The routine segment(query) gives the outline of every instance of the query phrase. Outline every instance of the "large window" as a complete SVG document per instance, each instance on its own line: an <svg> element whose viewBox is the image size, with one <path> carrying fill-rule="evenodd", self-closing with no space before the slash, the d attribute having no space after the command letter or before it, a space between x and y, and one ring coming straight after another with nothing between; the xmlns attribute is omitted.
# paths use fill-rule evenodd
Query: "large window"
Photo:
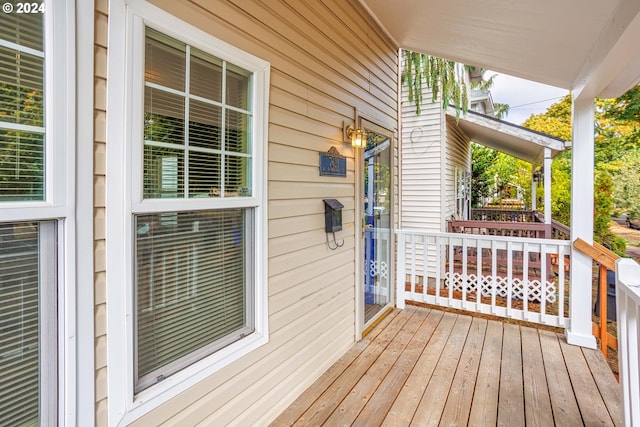
<svg viewBox="0 0 640 427"><path fill-rule="evenodd" d="M51 142L45 141L45 47L44 39L45 17L43 13L22 14L6 12L5 7L0 26L0 384L0 425L43 425L56 423L57 355L56 343L57 233L58 222L41 219L51 217L51 213L42 207L44 202L51 204L53 183L46 180L48 170L46 159L51 153Z"/></svg>
<svg viewBox="0 0 640 427"><path fill-rule="evenodd" d="M255 329L254 303L255 283L255 225L258 202L255 197L253 170L254 150L252 89L254 84L252 72L145 25L144 34L144 86L142 90L142 115L132 119L141 121L139 140L132 140L133 149L141 152L138 166L133 165L134 194L141 194L141 200L133 200L132 229L135 311L135 335L134 358L135 392L139 392L217 351L253 333Z"/></svg>

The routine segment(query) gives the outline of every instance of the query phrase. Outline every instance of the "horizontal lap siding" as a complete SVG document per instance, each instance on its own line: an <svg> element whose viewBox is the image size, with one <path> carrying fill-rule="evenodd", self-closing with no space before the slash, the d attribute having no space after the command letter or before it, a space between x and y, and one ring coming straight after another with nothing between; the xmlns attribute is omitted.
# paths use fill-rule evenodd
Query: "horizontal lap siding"
<svg viewBox="0 0 640 427"><path fill-rule="evenodd" d="M441 163L441 152L444 148L442 144L443 140L443 115L441 103L431 103L431 91L426 91L420 115L416 115L416 108L413 102L408 102L408 88L403 84L402 91L402 134L401 157L402 165L400 169L402 186L401 191L401 228L434 231L441 231L442 214L441 209L441 188L442 182Z"/></svg>
<svg viewBox="0 0 640 427"><path fill-rule="evenodd" d="M95 346L95 416L96 426L106 426L108 421L107 414L108 393L107 378L106 288L105 249L106 240L105 217L106 147L106 76L108 24L108 0L95 0L95 4L94 73L94 141L93 145L94 155L94 260Z"/></svg>
<svg viewBox="0 0 640 427"><path fill-rule="evenodd" d="M385 123L397 123L397 50L381 33L357 1L329 0L321 2L277 1L262 2L244 1L214 2L207 0L179 1L153 1L162 8L222 40L271 63L268 160L269 312L270 342L264 346L193 387L137 421L136 425L190 425L200 422L212 425L236 424L241 425L264 424L273 419L346 350L355 339L355 226L356 208L354 151L342 141L342 121L353 122L354 110ZM338 198L343 204L343 231L336 233L337 238L344 241L344 246L333 252L326 247L323 198ZM334 146L347 158L347 177L321 177L318 169L319 153L327 151Z"/></svg>
<svg viewBox="0 0 640 427"><path fill-rule="evenodd" d="M446 120L447 131L446 136L446 144L447 148L446 153L444 173L444 185L446 189L445 207L444 208L445 219L454 215L456 207L455 170L456 167L466 170L471 171L471 146L468 138L458 126L454 118L449 116Z"/></svg>

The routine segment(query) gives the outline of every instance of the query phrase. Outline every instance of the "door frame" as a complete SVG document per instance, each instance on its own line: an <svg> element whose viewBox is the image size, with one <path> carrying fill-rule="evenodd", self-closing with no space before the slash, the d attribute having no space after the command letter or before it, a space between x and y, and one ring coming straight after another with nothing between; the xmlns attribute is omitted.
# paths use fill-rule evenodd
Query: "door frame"
<svg viewBox="0 0 640 427"><path fill-rule="evenodd" d="M396 174L397 144L397 135L394 122L362 114L357 114L355 122L357 128L374 131L378 133L388 135L391 141L390 166L390 186L389 190L390 208L389 265L389 302L371 319L365 325L364 280L364 230L363 226L364 204L364 167L363 163L364 149L356 149L354 155L355 163L355 189L356 193L355 202L355 222L356 248L355 252L356 260L355 288L356 316L355 322L356 338L359 341L387 314L391 311L395 304L395 230L397 225L396 210L396 184L398 180Z"/></svg>

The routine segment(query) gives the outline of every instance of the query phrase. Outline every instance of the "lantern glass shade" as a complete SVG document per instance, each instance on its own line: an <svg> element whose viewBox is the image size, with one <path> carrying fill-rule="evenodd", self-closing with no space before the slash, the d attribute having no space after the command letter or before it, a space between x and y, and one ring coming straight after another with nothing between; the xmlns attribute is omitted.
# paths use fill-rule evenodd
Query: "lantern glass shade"
<svg viewBox="0 0 640 427"><path fill-rule="evenodd" d="M352 146L355 148L364 148L366 145L366 138L364 130L360 129L355 129L352 133L351 138Z"/></svg>

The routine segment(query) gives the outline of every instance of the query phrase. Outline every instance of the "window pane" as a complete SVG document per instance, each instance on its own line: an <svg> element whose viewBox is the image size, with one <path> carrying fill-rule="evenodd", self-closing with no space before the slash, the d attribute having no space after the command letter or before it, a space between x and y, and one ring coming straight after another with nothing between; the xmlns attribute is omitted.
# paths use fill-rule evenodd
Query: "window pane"
<svg viewBox="0 0 640 427"><path fill-rule="evenodd" d="M193 47L191 51L190 76L190 93L204 98L218 102L222 101L221 97L222 91L222 61Z"/></svg>
<svg viewBox="0 0 640 427"><path fill-rule="evenodd" d="M244 157L227 155L225 158L225 196L229 197L236 196L251 196L250 170L250 158Z"/></svg>
<svg viewBox="0 0 640 427"><path fill-rule="evenodd" d="M250 101L249 96L249 90L250 74L249 72L231 64L228 63L226 77L227 77L226 86L226 104L245 110L249 110Z"/></svg>
<svg viewBox="0 0 640 427"><path fill-rule="evenodd" d="M40 387L39 380L40 373L39 306L39 223L15 223L13 224L0 224L0 375L2 381L0 388L0 426L38 424Z"/></svg>
<svg viewBox="0 0 640 427"><path fill-rule="evenodd" d="M242 209L220 211L178 212L135 216L136 242L135 252L136 312L136 332L137 392L158 380L234 341L253 330L253 321L246 311L250 286L246 278L245 265L251 265L246 249L252 245L247 239L250 221L244 220L250 212Z"/></svg>
<svg viewBox="0 0 640 427"><path fill-rule="evenodd" d="M16 123L39 127L44 126L44 105L43 96L44 58L4 47L0 47L0 122Z"/></svg>
<svg viewBox="0 0 640 427"><path fill-rule="evenodd" d="M250 148L249 140L250 118L247 114L235 112L236 111L226 110L226 140L225 149L229 151L244 153L250 153L249 146Z"/></svg>
<svg viewBox="0 0 640 427"><path fill-rule="evenodd" d="M146 34L145 57L145 81L155 83L163 86L181 91L184 91L185 85L186 54L186 45L151 28L146 28Z"/></svg>
<svg viewBox="0 0 640 427"><path fill-rule="evenodd" d="M43 51L43 18L44 14L40 13L27 14L7 13L2 13L2 25L0 25L0 38L25 47L39 51Z"/></svg>
<svg viewBox="0 0 640 427"><path fill-rule="evenodd" d="M183 97L159 90L145 87L144 126L144 140L177 144L184 145L184 132L185 102Z"/></svg>
<svg viewBox="0 0 640 427"><path fill-rule="evenodd" d="M44 200L44 135L31 132L15 131L0 129L0 201L19 201Z"/></svg>
<svg viewBox="0 0 640 427"><path fill-rule="evenodd" d="M0 201L29 201L44 200L44 173L44 101L43 97L44 79L43 30L43 14L26 15L20 14L3 14L0 32L0 39L18 46L14 48L0 46Z"/></svg>
<svg viewBox="0 0 640 427"><path fill-rule="evenodd" d="M222 126L221 120L222 112L221 107L193 100L190 100L189 130L189 145L219 150L221 149L220 138L220 130Z"/></svg>
<svg viewBox="0 0 640 427"><path fill-rule="evenodd" d="M220 155L216 154L202 153L194 151L189 151L189 197L220 197L221 186L220 171Z"/></svg>
<svg viewBox="0 0 640 427"><path fill-rule="evenodd" d="M144 183L143 196L146 198L171 198L182 197L184 193L184 152L181 150L147 145L144 149Z"/></svg>

